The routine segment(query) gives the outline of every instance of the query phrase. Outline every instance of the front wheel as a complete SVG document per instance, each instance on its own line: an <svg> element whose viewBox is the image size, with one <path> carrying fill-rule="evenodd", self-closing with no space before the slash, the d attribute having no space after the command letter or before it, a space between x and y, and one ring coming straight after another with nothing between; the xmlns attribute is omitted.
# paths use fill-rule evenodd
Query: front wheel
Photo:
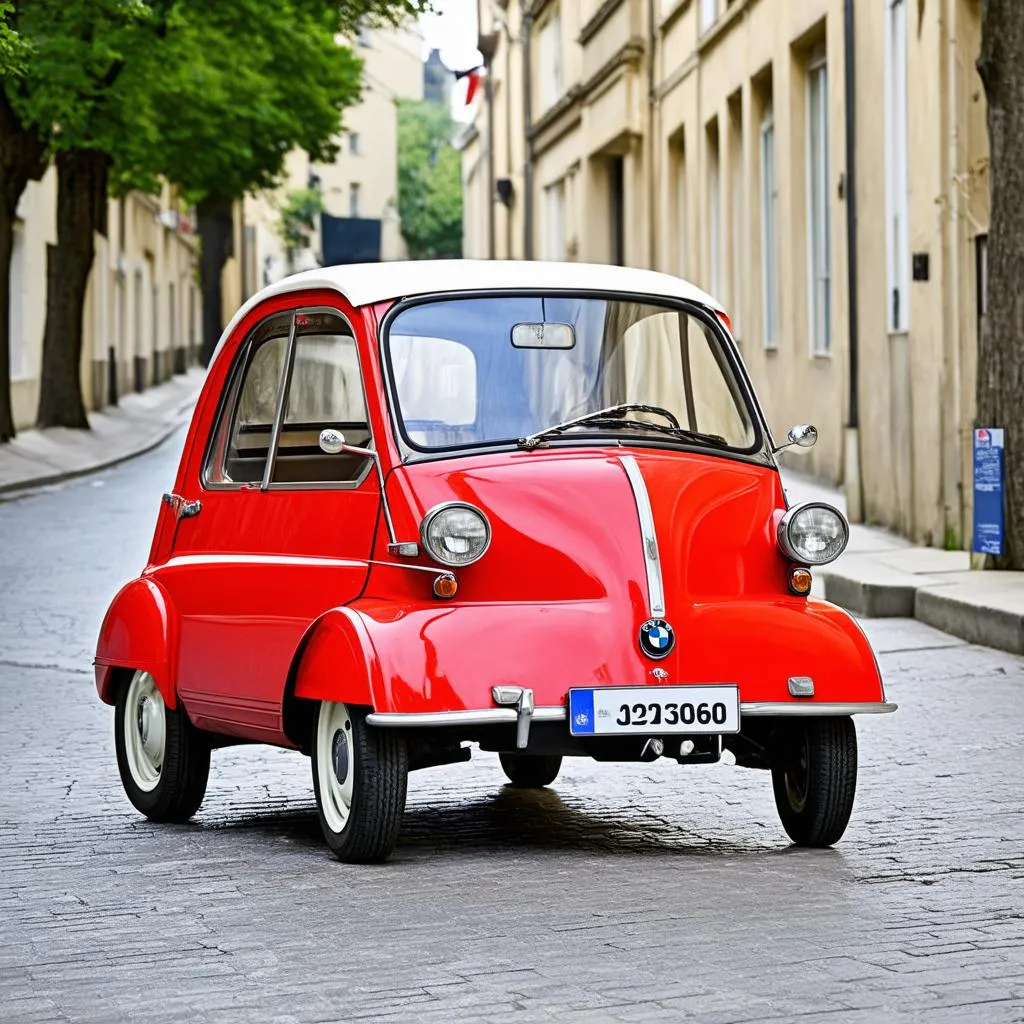
<svg viewBox="0 0 1024 1024"><path fill-rule="evenodd" d="M504 772L513 786L524 788L538 788L546 786L554 781L560 770L562 759L559 755L534 755L511 752L503 752L498 755Z"/></svg>
<svg viewBox="0 0 1024 1024"><path fill-rule="evenodd" d="M119 692L115 710L115 745L118 768L126 794L133 805L150 820L165 822L185 822L198 810L205 794L210 768L210 746L206 736L191 723L184 708L171 709L167 707L153 678L148 672L138 671Z"/></svg>
<svg viewBox="0 0 1024 1024"><path fill-rule="evenodd" d="M858 765L856 731L851 717L810 719L793 724L778 754L778 760L771 770L776 804L783 827L795 844L810 847L828 847L839 841L846 830L852 811L855 796Z"/></svg>
<svg viewBox="0 0 1024 1024"><path fill-rule="evenodd" d="M376 729L366 724L366 711L342 703L323 701L319 706L313 727L312 748L312 772L320 822L328 846L338 859L350 863L378 863L387 860L395 845L406 800L408 765L407 747L404 738L389 730Z"/></svg>

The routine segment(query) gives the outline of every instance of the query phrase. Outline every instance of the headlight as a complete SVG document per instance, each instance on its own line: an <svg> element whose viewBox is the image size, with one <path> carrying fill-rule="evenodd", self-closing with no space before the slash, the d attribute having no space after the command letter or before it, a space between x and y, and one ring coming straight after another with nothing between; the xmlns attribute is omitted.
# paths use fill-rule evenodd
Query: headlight
<svg viewBox="0 0 1024 1024"><path fill-rule="evenodd" d="M849 537L848 525L840 512L828 505L817 503L807 503L790 508L779 522L777 536L780 548L791 560L808 565L822 565L835 560L845 548Z"/></svg>
<svg viewBox="0 0 1024 1024"><path fill-rule="evenodd" d="M474 506L462 503L448 503L436 507L427 513L421 525L421 539L428 554L436 561L444 565L457 567L471 564L480 558L489 546L491 533L489 524L484 514Z"/></svg>

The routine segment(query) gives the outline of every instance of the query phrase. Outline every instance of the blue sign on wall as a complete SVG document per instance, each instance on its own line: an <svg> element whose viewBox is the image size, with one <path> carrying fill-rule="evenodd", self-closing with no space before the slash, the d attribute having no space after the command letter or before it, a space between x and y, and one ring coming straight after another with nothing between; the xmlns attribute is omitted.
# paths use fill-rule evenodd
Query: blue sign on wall
<svg viewBox="0 0 1024 1024"><path fill-rule="evenodd" d="M1003 551L1004 521L1004 431L1000 429L989 429L982 428L974 430L974 526L973 551L983 554L1001 555Z"/></svg>

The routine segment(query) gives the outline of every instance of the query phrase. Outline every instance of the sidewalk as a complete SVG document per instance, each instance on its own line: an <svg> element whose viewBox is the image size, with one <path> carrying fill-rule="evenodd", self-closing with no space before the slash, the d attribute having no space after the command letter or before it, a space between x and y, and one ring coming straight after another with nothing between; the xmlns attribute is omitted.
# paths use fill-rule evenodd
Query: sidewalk
<svg viewBox="0 0 1024 1024"><path fill-rule="evenodd" d="M193 369L147 391L123 396L117 405L88 415L92 431L57 428L21 431L12 443L0 444L0 502L24 489L58 482L104 468L142 453L156 446L187 420L205 378L205 370Z"/></svg>
<svg viewBox="0 0 1024 1024"><path fill-rule="evenodd" d="M840 559L816 572L813 592L855 613L869 617L910 616L967 641L1024 655L1024 572L971 571L969 552L920 547L882 529L851 523L849 545ZM790 501L824 500L845 511L845 500L841 492L785 468L783 478Z"/></svg>

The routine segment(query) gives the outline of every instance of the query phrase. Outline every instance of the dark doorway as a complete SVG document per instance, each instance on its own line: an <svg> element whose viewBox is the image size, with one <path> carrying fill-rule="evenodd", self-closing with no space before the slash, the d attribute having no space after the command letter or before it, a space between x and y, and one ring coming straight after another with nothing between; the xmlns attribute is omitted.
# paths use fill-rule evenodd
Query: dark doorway
<svg viewBox="0 0 1024 1024"><path fill-rule="evenodd" d="M612 265L625 266L624 215L624 160L621 156L611 159L609 170L609 182L611 206L612 229L611 240L612 244L611 259Z"/></svg>

